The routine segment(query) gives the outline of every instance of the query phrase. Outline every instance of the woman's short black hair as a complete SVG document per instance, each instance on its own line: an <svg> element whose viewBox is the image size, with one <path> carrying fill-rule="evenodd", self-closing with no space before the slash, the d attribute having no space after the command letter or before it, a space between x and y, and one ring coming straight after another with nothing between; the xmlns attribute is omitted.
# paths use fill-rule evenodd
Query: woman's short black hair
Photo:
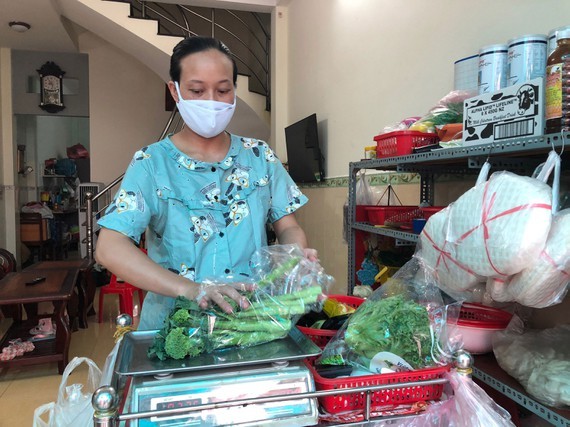
<svg viewBox="0 0 570 427"><path fill-rule="evenodd" d="M237 65L230 51L225 44L215 38L199 36L193 36L182 40L174 47L170 62L170 76L173 82L180 82L180 77L181 71L180 64L183 58L191 54L214 49L224 54L231 60L233 67L233 82L235 87L237 83Z"/></svg>

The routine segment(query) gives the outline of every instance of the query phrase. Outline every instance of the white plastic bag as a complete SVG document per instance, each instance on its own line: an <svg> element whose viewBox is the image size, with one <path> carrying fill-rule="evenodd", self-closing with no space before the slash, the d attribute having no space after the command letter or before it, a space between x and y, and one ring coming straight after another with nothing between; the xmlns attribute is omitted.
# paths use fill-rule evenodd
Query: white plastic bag
<svg viewBox="0 0 570 427"><path fill-rule="evenodd" d="M48 403L40 406L34 411L33 427L87 427L93 425L93 416L94 412L91 402L92 393L98 388L101 378L101 371L91 359L83 357L75 357L68 364L63 374L58 393L57 401ZM66 384L71 373L82 363L86 363L89 367L89 370L86 389L83 389L84 384L73 384L69 386ZM47 413L48 421L46 422L41 418Z"/></svg>

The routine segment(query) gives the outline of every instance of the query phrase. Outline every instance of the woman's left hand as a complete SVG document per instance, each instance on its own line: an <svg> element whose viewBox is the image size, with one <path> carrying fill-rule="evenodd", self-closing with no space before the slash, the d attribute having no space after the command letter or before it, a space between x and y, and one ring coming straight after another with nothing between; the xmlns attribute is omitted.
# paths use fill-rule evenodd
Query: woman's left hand
<svg viewBox="0 0 570 427"><path fill-rule="evenodd" d="M313 262L317 262L321 261L318 259L318 253L316 249L309 248L305 248L304 250L303 248L304 257Z"/></svg>

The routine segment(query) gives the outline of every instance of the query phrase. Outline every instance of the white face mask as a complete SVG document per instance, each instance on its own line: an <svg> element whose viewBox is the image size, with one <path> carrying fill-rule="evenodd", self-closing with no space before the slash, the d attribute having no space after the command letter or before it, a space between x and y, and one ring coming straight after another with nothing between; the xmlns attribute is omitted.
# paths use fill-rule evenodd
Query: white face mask
<svg viewBox="0 0 570 427"><path fill-rule="evenodd" d="M229 123L234 113L236 102L236 97L232 104L211 100L186 100L182 98L180 91L178 82L174 82L179 99L177 106L180 113L186 125L197 134L205 138L211 138L216 136L223 132Z"/></svg>

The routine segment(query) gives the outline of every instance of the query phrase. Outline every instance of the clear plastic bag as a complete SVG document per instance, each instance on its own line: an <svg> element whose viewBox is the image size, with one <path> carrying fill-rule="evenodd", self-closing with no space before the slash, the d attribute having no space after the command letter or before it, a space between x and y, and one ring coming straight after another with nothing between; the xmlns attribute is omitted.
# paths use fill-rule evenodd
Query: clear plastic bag
<svg viewBox="0 0 570 427"><path fill-rule="evenodd" d="M444 125L454 123L462 123L463 119L463 101L471 97L476 96L476 93L469 91L461 91L452 91L445 96L425 115L411 125L409 129L417 131L435 133L436 131L436 126Z"/></svg>
<svg viewBox="0 0 570 427"><path fill-rule="evenodd" d="M365 170L361 170L357 175L355 202L356 205L373 205L374 194L370 186L368 179L365 174ZM348 233L350 229L351 225L348 220L348 208L349 210L348 196L343 207L343 239L345 243L348 243Z"/></svg>
<svg viewBox="0 0 570 427"><path fill-rule="evenodd" d="M382 421L370 423L370 426L379 427L514 427L508 412L498 405L469 377L461 375L454 371L450 371L444 375L450 381L446 387L449 398L440 402L429 405L425 412L416 416L394 422L386 422Z"/></svg>
<svg viewBox="0 0 570 427"><path fill-rule="evenodd" d="M40 406L34 411L33 427L87 427L93 425L93 418L94 410L91 404L91 398L93 393L99 386L101 378L101 371L91 359L83 357L75 357L69 362L64 371L60 385L57 400ZM87 364L89 368L86 387L82 384L77 383L68 386L67 382L70 375L77 367L83 363ZM47 413L49 421L45 422L42 418Z"/></svg>
<svg viewBox="0 0 570 427"><path fill-rule="evenodd" d="M539 401L550 406L565 408L570 407L570 324L560 325L554 328L542 330L523 331L522 322L515 317L507 330L497 333L493 338L493 350L499 365L510 375L519 381L526 391Z"/></svg>
<svg viewBox="0 0 570 427"><path fill-rule="evenodd" d="M263 248L256 252L252 259L252 276L246 280L258 286L252 291L239 291L248 301L247 309L226 297L226 301L232 305L233 313L226 313L216 306L212 306L204 310L195 302L179 296L175 301L174 307L167 318L165 327L158 332L148 352L149 358L157 357L162 360L169 358L179 359L232 346L248 347L283 338L287 335L300 316L312 310L321 310L325 295L333 282L333 278L325 273L320 264L308 260L297 245L276 245ZM245 281L243 277L226 277L203 281L204 286L214 286Z"/></svg>
<svg viewBox="0 0 570 427"><path fill-rule="evenodd" d="M455 304L453 308L444 305L440 292L432 278L431 271L421 264L416 258L404 266L390 279L373 293L355 312L325 348L317 364L332 365L348 364L360 370L364 370L363 374L398 372L448 363L452 354L461 344L452 338L448 324L456 323L460 306Z"/></svg>
<svg viewBox="0 0 570 427"><path fill-rule="evenodd" d="M560 160L556 153L551 152L544 168L537 178L516 175L509 172L497 172L487 179L490 167L488 163L484 165L475 186L462 195L459 199L443 210L430 217L420 236L416 256L434 268L437 281L441 289L454 297L476 302L476 295L480 298L487 282L489 295L504 301L509 299L501 282L509 280L509 276L517 274L535 263L544 249L552 221L552 212L556 211L559 182L558 172ZM553 169L555 173L552 189L546 182Z"/></svg>

